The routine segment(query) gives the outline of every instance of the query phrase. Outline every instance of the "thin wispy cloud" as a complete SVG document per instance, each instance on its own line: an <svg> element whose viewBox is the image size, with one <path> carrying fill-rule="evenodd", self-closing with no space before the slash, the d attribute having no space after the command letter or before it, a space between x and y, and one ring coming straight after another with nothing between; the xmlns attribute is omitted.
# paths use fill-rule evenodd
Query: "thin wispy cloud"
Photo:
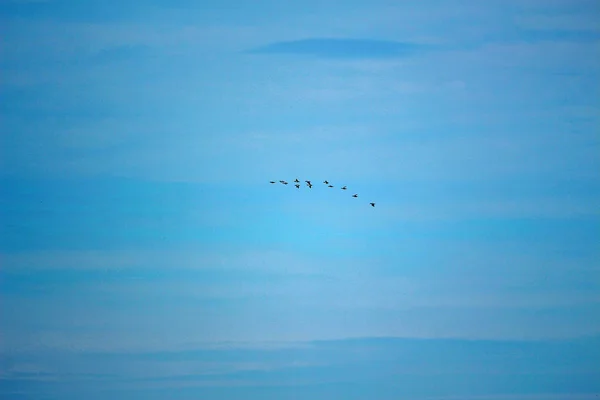
<svg viewBox="0 0 600 400"><path fill-rule="evenodd" d="M419 44L384 40L369 39L331 38L313 38L291 41L277 42L248 51L251 54L292 54L325 58L360 59L387 58L400 58L415 55L432 49L428 46Z"/></svg>
<svg viewBox="0 0 600 400"><path fill-rule="evenodd" d="M118 46L115 46L103 49L92 55L85 61L93 65L104 64L115 62L131 60L136 60L137 63L142 59L146 59L148 63L151 62L152 50L152 46L142 45L122 45Z"/></svg>
<svg viewBox="0 0 600 400"><path fill-rule="evenodd" d="M220 399L233 399L243 391L245 398L264 398L265 393L271 393L269 399L286 387L297 395L320 399L329 398L330 393L344 394L347 399L358 390L361 398L366 398L370 386L376 384L382 399L393 399L400 394L416 399L450 399L457 395L467 398L528 398L534 393L547 393L547 397L538 395L537 399L551 399L561 393L592 393L600 387L588 378L599 374L595 364L598 338L558 341L499 341L421 340L382 337L358 339L291 343L284 347L247 348L243 346L213 347L194 347L178 351L169 350L121 352L75 351L62 352L40 351L27 362L15 362L7 364L2 379L5 385L15 385L26 380L28 387L25 393L44 389L57 396L70 399L84 391L85 384L99 384L97 392L103 395L115 390L128 390L130 394L143 396L151 390L167 390L169 398L179 398L182 388L189 388L196 396L211 398L219 387ZM566 373L570 379L547 379ZM47 381L53 382L53 386L44 386ZM589 397L564 397L585 399Z"/></svg>

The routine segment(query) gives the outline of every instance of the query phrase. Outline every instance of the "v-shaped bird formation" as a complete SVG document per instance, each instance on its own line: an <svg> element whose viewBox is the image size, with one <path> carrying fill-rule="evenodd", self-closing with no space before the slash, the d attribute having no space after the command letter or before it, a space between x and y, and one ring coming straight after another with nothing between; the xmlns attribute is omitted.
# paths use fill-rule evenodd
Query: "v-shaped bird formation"
<svg viewBox="0 0 600 400"><path fill-rule="evenodd" d="M326 187L330 188L334 188L335 186L331 184L328 180L324 180L323 183ZM300 189L300 179L299 181L297 177L293 182L296 183L293 185L297 188L295 189ZM305 180L306 186L310 189L312 189L313 185L311 181L309 180ZM288 182L284 180L279 180L278 182L284 185L288 185ZM370 202L371 207L375 207L376 202ZM345 191L348 189L345 185L340 188ZM356 194L352 194L353 199L354 198L358 198L358 194L354 193ZM276 184L276 181L269 181L270 184Z"/></svg>

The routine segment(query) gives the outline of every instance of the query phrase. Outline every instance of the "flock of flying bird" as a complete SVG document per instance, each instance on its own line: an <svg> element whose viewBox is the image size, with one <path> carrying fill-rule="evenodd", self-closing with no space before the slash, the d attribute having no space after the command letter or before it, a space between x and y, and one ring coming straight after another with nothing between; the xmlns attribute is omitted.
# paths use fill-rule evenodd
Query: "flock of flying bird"
<svg viewBox="0 0 600 400"><path fill-rule="evenodd" d="M300 188L300 182L297 178L293 181L295 186L297 190L298 189ZM310 189L311 189L313 185L310 180L305 180L306 186ZM330 188L334 188L334 186L329 183L330 182L326 180L322 182ZM279 184L280 183L284 185L288 185L288 182L284 180L279 180ZM343 186L342 185L341 190L347 190L347 186ZM357 199L358 195L359 194L353 194L352 197ZM375 207L375 202L370 202L372 203L368 203L373 207ZM270 181L270 184L276 184L276 181Z"/></svg>

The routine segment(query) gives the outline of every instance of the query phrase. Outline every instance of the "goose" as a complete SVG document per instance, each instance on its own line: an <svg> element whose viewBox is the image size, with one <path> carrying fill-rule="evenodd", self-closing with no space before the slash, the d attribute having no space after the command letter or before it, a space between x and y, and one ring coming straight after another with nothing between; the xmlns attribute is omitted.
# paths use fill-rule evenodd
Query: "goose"
<svg viewBox="0 0 600 400"><path fill-rule="evenodd" d="M328 185L329 188L333 188L335 186L331 185Z"/></svg>
<svg viewBox="0 0 600 400"><path fill-rule="evenodd" d="M353 194L352 197L356 198L359 196L357 194Z"/></svg>
<svg viewBox="0 0 600 400"><path fill-rule="evenodd" d="M309 183L306 185L310 188L312 188L313 185Z"/></svg>
<svg viewBox="0 0 600 400"><path fill-rule="evenodd" d="M309 180L305 180L305 182L309 185L311 185L311 181Z"/></svg>
<svg viewBox="0 0 600 400"><path fill-rule="evenodd" d="M288 185L288 182L284 182L286 181L282 182L284 185Z"/></svg>
<svg viewBox="0 0 600 400"><path fill-rule="evenodd" d="M328 184L330 183L326 180L322 183L327 184Z"/></svg>
<svg viewBox="0 0 600 400"><path fill-rule="evenodd" d="M274 181L270 181L271 184L277 183Z"/></svg>
<svg viewBox="0 0 600 400"><path fill-rule="evenodd" d="M373 202L372 202L369 204L373 207L375 207L375 203Z"/></svg>
<svg viewBox="0 0 600 400"><path fill-rule="evenodd" d="M298 189L300 188L300 185L298 184L293 185Z"/></svg>
<svg viewBox="0 0 600 400"><path fill-rule="evenodd" d="M300 181L296 178L294 181L295 183L299 183Z"/></svg>
<svg viewBox="0 0 600 400"><path fill-rule="evenodd" d="M347 188L348 187L344 186L340 189L345 190L347 190Z"/></svg>

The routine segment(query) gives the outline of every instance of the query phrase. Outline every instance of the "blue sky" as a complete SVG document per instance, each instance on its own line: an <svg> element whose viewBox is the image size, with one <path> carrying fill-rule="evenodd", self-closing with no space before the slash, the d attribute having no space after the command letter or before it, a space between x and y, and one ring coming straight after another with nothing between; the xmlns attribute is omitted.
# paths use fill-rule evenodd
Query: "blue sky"
<svg viewBox="0 0 600 400"><path fill-rule="evenodd" d="M593 399L599 391L600 280L600 6L594 0L382 1L142 1L4 0L0 2L1 54L0 261L0 396L9 399L331 399ZM292 179L313 180L314 189L269 184L268 180ZM345 184L359 199L338 189ZM320 183L326 178L337 187L330 189Z"/></svg>

